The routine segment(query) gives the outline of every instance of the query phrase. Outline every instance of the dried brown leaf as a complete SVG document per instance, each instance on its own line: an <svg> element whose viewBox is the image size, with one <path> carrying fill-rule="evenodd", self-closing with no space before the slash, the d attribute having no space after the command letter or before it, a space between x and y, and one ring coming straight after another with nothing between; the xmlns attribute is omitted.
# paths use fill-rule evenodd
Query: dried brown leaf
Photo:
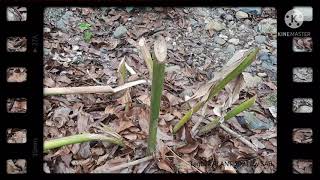
<svg viewBox="0 0 320 180"><path fill-rule="evenodd" d="M161 158L161 160L157 162L158 167L163 170L173 173L174 173L174 172L167 161L166 160L162 160Z"/></svg>
<svg viewBox="0 0 320 180"><path fill-rule="evenodd" d="M177 151L184 154L188 154L193 152L198 148L198 144L197 142L193 142L195 143L185 145L181 147L177 148Z"/></svg>

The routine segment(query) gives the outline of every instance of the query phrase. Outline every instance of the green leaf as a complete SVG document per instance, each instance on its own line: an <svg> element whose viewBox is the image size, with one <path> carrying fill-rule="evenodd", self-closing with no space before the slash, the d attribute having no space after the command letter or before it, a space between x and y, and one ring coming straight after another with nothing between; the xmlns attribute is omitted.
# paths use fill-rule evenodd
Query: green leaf
<svg viewBox="0 0 320 180"><path fill-rule="evenodd" d="M80 23L79 26L80 29L84 31L90 29L91 25L88 23Z"/></svg>
<svg viewBox="0 0 320 180"><path fill-rule="evenodd" d="M84 37L84 41L88 43L88 41L89 43L93 35L93 33L89 31L85 31L83 37Z"/></svg>

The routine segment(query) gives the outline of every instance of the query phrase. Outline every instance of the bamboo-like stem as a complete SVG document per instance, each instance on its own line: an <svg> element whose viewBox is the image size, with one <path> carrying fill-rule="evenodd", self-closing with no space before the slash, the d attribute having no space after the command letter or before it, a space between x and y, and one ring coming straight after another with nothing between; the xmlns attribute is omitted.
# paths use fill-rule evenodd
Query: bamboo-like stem
<svg viewBox="0 0 320 180"><path fill-rule="evenodd" d="M44 88L44 96L61 95L74 94L78 94L97 93L102 93L113 94L123 90L137 85L142 84L149 83L145 80L136 80L138 81L133 81L122 85L115 88L113 88L109 86L93 86L75 87L71 87L51 88Z"/></svg>
<svg viewBox="0 0 320 180"><path fill-rule="evenodd" d="M44 151L46 151L64 146L74 144L87 142L94 141L105 141L122 146L124 146L124 144L121 139L113 138L115 137L110 137L100 134L82 133L84 134L73 135L65 137L49 140L45 141L44 144Z"/></svg>
<svg viewBox="0 0 320 180"><path fill-rule="evenodd" d="M234 117L240 113L244 111L250 107L254 104L256 99L256 95L243 102L228 112L224 117L224 121L228 120ZM214 128L218 126L221 122L220 123L220 118L215 118L209 123L200 129L199 134L202 135L209 132L210 131Z"/></svg>
<svg viewBox="0 0 320 180"><path fill-rule="evenodd" d="M118 84L121 85L125 84L126 82L127 73L127 69L125 64L126 62L125 63L125 58L124 56L120 63L118 68L119 80ZM130 100L131 102L130 93L130 88L129 88L125 90L124 98L125 102L125 112L128 112L129 110Z"/></svg>
<svg viewBox="0 0 320 180"><path fill-rule="evenodd" d="M156 151L157 134L158 120L160 108L161 98L163 89L163 85L165 70L165 62L167 50L166 48L166 44L164 39L161 35L156 41L154 47L154 53L152 81L151 94L151 104L150 123L149 128L148 149L148 154L151 155Z"/></svg>
<svg viewBox="0 0 320 180"><path fill-rule="evenodd" d="M138 43L138 48L146 64L149 71L150 79L152 79L152 73L153 75L152 71L153 67L151 66L153 66L153 62L149 49L150 48L146 45L145 38L141 38Z"/></svg>
<svg viewBox="0 0 320 180"><path fill-rule="evenodd" d="M241 63L223 79L217 83L218 84L210 88L210 92L207 98L198 102L193 108L189 110L175 126L173 129L173 133L175 133L190 119L193 114L203 107L204 104L211 99L221 91L228 83L234 79L244 71L246 67L247 67L254 61L257 54L259 50L260 49L256 48L252 50L243 58L243 59Z"/></svg>

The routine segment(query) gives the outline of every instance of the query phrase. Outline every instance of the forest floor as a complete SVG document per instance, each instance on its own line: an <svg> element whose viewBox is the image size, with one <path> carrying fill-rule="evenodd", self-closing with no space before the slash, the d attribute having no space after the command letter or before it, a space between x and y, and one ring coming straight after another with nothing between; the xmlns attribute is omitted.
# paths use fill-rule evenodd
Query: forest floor
<svg viewBox="0 0 320 180"><path fill-rule="evenodd" d="M148 79L148 70L135 45L140 38L144 37L150 47L158 35L165 37L168 47L168 56L159 123L158 140L158 154L155 160L128 167L114 172L131 173L195 172L212 173L272 173L276 171L277 161L277 112L277 60L276 11L271 8L126 8L50 8L45 10L44 31L44 87L74 87L104 85L116 87L119 82L117 70L122 57L137 74L127 77L129 81L140 79ZM99 123L107 124L123 137L130 146L124 148L103 142L93 142L72 145L50 151L44 155L44 171L48 173L80 173L105 172L112 167L145 157L147 145L150 97L150 85L144 84L130 88L131 101L129 110L125 111L123 94L119 93L109 96L102 94L92 94L49 96L44 98L44 140L56 138L91 131L91 127ZM225 99L219 99L220 95L209 103L205 113L196 113L177 135L173 135L172 128L189 109L193 102L185 101L195 94L197 90L216 75L236 52L255 47L260 48L257 58L243 73L245 85L237 96L236 104L256 94L258 99L251 108L223 124L251 142L258 150L254 150L218 126L206 135L198 135L192 129L197 122L211 119L219 114L214 110L215 106L223 106ZM13 81L22 77L16 74L26 73L24 69L9 69L7 77L13 77ZM24 104L13 100L8 103L8 110L19 111ZM299 131L300 141L310 141L309 138L301 138L304 134L309 137L310 131ZM21 134L19 130L12 130L8 136L15 142L16 133ZM11 42L12 49L22 43L18 40ZM310 168L300 164L298 168Z"/></svg>

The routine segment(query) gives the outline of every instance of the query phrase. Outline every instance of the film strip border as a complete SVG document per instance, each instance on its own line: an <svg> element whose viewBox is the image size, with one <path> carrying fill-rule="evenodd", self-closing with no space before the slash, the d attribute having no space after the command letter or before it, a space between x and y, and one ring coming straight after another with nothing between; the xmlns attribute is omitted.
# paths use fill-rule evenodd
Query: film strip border
<svg viewBox="0 0 320 180"><path fill-rule="evenodd" d="M303 22L302 26L297 29L292 29L286 25L284 19L287 12L293 8L287 7L289 8L277 8L278 24L278 97L278 123L278 170L282 173L286 172L290 176L293 172L293 162L297 160L306 160L312 162L312 176L319 176L320 170L319 146L320 144L319 123L317 123L320 113L320 100L319 96L320 88L320 78L319 63L320 55L319 50L320 38L319 34L320 30L320 14L319 9L313 7L313 20L309 22ZM293 45L293 39L295 36L288 35L287 31L291 33L299 32L305 32L309 33L313 43L313 48L312 52L294 52ZM305 128L312 129L312 142L309 144L295 143L293 139L293 131L297 128ZM312 112L308 113L298 113L294 111L293 105L296 98L305 98L312 99ZM295 82L294 79L294 68L312 68L312 82L303 83ZM310 4L305 7L312 7Z"/></svg>
<svg viewBox="0 0 320 180"><path fill-rule="evenodd" d="M0 25L1 29L0 38L0 55L1 53L0 80L0 112L1 116L0 137L0 148L6 150L1 152L0 173L3 174L7 174L7 160L20 160L25 161L27 167L26 172L31 173L38 172L43 167L41 162L42 156L42 130L43 126L42 119L42 97L43 91L42 82L43 67L42 46L43 12L43 8L27 6L27 19L24 21L8 21L7 16L7 7L1 5L0 14ZM13 67L25 68L27 72L27 79L23 82L7 82L7 70ZM8 52L7 47L8 37L24 37L26 40L26 51L22 52ZM22 113L9 113L7 110L7 101L12 98L22 98L26 100L26 112ZM16 128L25 130L26 134L26 142L22 143L7 143L7 131L11 128Z"/></svg>
<svg viewBox="0 0 320 180"><path fill-rule="evenodd" d="M9 159L25 159L27 162L27 174L42 174L42 147L43 127L42 114L43 102L42 98L43 90L43 68L42 51L43 11L44 7L39 7L27 6L27 20L19 22L11 22L7 21L6 16L7 7L3 6L0 10L0 43L1 62L0 71L0 111L2 122L4 122L0 127L0 147L6 150L1 153L0 174L6 174L6 161ZM320 25L319 20L320 15L318 9L314 8L313 11L314 17L313 21L299 28L299 31L311 32L314 44L313 51L308 53L292 53L292 37L278 37L279 60L278 65L278 127L278 170L276 174L292 176L292 161L295 159L310 159L313 163L313 172L312 176L319 176L320 171L319 148L320 143L319 138L319 126L316 122L319 116L320 100L318 95L320 80L319 63L315 60L319 59L319 41L320 39L318 34ZM299 97L313 98L313 112L309 114L297 114L292 111L292 104L293 99ZM295 144L292 140L292 132L294 128L312 128L314 135L312 144ZM313 82L309 83L297 83L293 82L292 73L294 67L313 67ZM8 67L23 67L27 69L27 81L22 83L8 83L6 77ZM26 143L20 144L11 144L7 143L7 128L19 128L27 130L27 139ZM26 113L8 113L6 105L8 98L18 98L22 97L27 99L27 109ZM27 48L26 52L7 52L7 37L26 37L27 41ZM294 30L286 26L283 20L284 15L290 8L286 9L280 7L276 7L278 12L278 32L294 32Z"/></svg>

